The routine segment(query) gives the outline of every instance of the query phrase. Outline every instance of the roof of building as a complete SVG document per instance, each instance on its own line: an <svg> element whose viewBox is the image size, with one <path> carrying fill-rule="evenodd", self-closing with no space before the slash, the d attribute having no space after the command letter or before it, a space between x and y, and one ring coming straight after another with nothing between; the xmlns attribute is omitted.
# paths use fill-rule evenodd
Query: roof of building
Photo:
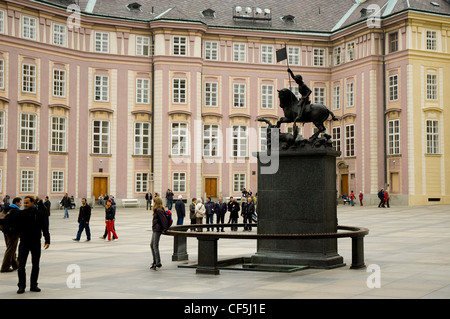
<svg viewBox="0 0 450 319"><path fill-rule="evenodd" d="M124 19L145 21L168 20L181 22L186 21L200 23L213 27L263 29L303 32L331 32L368 19L374 16L382 18L407 10L411 10L450 16L450 0L339 0L335 1L325 0L220 0L88 0L29 0L65 7L74 3L80 6L82 13L92 15ZM247 12L248 7L251 11Z"/></svg>

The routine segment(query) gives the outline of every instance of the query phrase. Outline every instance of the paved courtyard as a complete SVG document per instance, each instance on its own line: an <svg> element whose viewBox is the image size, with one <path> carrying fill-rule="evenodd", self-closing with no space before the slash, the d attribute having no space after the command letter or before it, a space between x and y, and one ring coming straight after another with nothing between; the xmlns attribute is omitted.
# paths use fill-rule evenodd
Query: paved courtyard
<svg viewBox="0 0 450 319"><path fill-rule="evenodd" d="M161 298L166 299L280 299L325 298L344 299L405 298L409 299L432 298L450 298L450 206L395 207L382 209L376 207L338 206L338 219L340 225L368 227L371 232L365 238L365 261L367 269L351 270L351 238L338 239L338 250L347 266L329 270L307 269L289 273L227 270L221 270L219 275L197 275L194 269L177 267L183 262L172 262L173 238L168 236L161 237L162 268L157 271L149 270L151 255L149 244L151 237L151 213L143 208L123 208L118 205L116 217L116 230L120 240L109 242L99 238L104 232L104 210L95 207L91 221L92 241L86 242L84 233L80 242L73 242L77 229L77 210L70 211L70 219L63 219L63 210L53 210L50 220L51 244L49 249L42 252L39 285L42 291L38 293L29 292L28 288L23 295L17 295L17 272L0 274L0 299L25 299L30 298L61 299L104 299L108 298L127 299ZM248 256L256 252L256 241L221 239L219 243L219 259ZM197 261L197 239L188 237L189 262ZM3 239L0 244L0 256L3 256L5 245ZM27 269L27 281L31 270L30 260ZM372 287L379 282L379 288Z"/></svg>

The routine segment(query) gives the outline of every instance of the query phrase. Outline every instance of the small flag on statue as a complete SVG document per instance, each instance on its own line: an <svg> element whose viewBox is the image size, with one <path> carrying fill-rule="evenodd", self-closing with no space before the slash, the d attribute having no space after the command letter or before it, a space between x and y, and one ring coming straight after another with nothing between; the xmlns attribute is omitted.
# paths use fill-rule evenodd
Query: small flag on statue
<svg viewBox="0 0 450 319"><path fill-rule="evenodd" d="M285 47L281 49L276 51L277 64L279 62L287 59L287 52L286 47Z"/></svg>

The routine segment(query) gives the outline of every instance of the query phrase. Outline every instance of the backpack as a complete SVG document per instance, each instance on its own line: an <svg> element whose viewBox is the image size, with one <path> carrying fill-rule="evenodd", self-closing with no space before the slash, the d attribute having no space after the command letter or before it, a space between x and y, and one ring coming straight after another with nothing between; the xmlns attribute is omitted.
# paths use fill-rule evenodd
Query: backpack
<svg viewBox="0 0 450 319"><path fill-rule="evenodd" d="M165 211L166 218L168 219L168 223L169 227L171 226L173 222L172 215L172 214L170 210L166 210L168 211Z"/></svg>

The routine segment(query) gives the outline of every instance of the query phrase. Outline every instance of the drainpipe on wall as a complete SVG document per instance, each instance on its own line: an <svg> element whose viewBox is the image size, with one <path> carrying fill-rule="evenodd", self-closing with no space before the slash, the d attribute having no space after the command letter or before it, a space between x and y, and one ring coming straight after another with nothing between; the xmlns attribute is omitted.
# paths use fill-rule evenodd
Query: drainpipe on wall
<svg viewBox="0 0 450 319"><path fill-rule="evenodd" d="M151 171L150 175L151 181L150 179L152 193L154 193L154 115L155 117L154 108L154 91L155 87L154 66L154 35L152 31L150 39L150 43L151 69L152 88L151 95L151 111L152 113L151 128ZM152 8L152 13L153 11L153 6Z"/></svg>
<svg viewBox="0 0 450 319"><path fill-rule="evenodd" d="M386 101L386 66L385 62L386 48L386 33L383 27L383 34L382 32L383 37L382 42L382 63L383 91L383 146L384 168L384 188L386 191L389 185L388 182L387 154L387 127L386 108L387 110Z"/></svg>

